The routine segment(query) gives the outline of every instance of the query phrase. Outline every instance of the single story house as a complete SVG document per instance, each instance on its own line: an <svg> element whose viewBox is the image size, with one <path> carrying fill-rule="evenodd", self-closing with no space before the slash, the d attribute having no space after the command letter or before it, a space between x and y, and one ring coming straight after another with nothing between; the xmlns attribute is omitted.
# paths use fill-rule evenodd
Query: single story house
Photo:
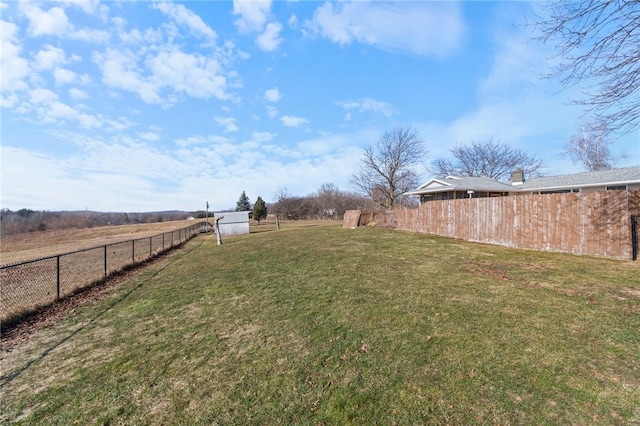
<svg viewBox="0 0 640 426"><path fill-rule="evenodd" d="M629 167L598 171L525 179L522 171L515 171L511 177L511 182L505 183L490 178L476 177L449 176L442 178L433 178L406 194L420 198L421 203L429 201L454 199L519 195L528 193L539 194L617 190L640 189L640 166Z"/></svg>

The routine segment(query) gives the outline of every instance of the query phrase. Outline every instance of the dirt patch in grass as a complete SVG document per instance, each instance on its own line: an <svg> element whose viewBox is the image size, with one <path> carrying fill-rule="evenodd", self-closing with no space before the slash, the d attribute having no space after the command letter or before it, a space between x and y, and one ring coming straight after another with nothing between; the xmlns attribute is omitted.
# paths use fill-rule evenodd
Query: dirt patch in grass
<svg viewBox="0 0 640 426"><path fill-rule="evenodd" d="M639 298L640 298L640 289L637 289L625 288L620 291L627 295L632 297Z"/></svg>
<svg viewBox="0 0 640 426"><path fill-rule="evenodd" d="M466 269L470 272L474 274L479 274L488 276L502 280L507 281L512 278L502 270L502 265L491 262L481 262L469 261L465 263Z"/></svg>

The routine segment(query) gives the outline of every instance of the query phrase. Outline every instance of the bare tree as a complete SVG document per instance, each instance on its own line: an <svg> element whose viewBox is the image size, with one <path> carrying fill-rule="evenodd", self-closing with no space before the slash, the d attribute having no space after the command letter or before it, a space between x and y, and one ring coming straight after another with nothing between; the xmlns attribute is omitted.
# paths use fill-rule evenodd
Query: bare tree
<svg viewBox="0 0 640 426"><path fill-rule="evenodd" d="M541 161L522 150L513 148L497 140L491 139L484 143L474 142L467 146L457 146L450 150L454 160L439 158L433 161L431 171L438 176L446 176L450 175L484 177L500 180L508 180L512 172L517 169L522 170L526 176L539 176L544 165Z"/></svg>
<svg viewBox="0 0 640 426"><path fill-rule="evenodd" d="M288 201L291 197L286 186L283 186L278 189L276 193L274 193L274 197L275 201L274 206L276 217L283 216L287 214L288 206Z"/></svg>
<svg viewBox="0 0 640 426"><path fill-rule="evenodd" d="M371 199L358 193L342 191L334 183L323 183L317 192L309 196L315 199L315 203L318 207L318 217L323 218L327 218L342 219L346 210L375 210L377 207Z"/></svg>
<svg viewBox="0 0 640 426"><path fill-rule="evenodd" d="M320 218L336 218L338 211L338 201L340 196L340 192L336 185L332 183L323 183L315 196L318 207Z"/></svg>
<svg viewBox="0 0 640 426"><path fill-rule="evenodd" d="M425 147L416 130L404 127L397 127L385 132L378 142L373 146L366 147L360 165L360 169L352 175L352 183L361 191L382 207L391 210L403 196L402 194L418 186L418 176L414 168L422 162L427 153Z"/></svg>
<svg viewBox="0 0 640 426"><path fill-rule="evenodd" d="M577 164L581 164L587 171L593 171L611 169L616 159L612 155L609 148L611 140L607 138L607 130L601 125L589 125L581 127L578 133L571 137L564 147L565 153L569 155L573 162Z"/></svg>
<svg viewBox="0 0 640 426"><path fill-rule="evenodd" d="M623 133L631 132L638 127L640 115L640 2L636 0L560 0L549 3L546 7L548 17L538 17L537 26L541 29L540 41L555 43L557 54L561 61L554 69L550 76L560 77L566 88L583 81L589 84L582 99L573 100L575 103L586 106L591 113L611 131Z"/></svg>

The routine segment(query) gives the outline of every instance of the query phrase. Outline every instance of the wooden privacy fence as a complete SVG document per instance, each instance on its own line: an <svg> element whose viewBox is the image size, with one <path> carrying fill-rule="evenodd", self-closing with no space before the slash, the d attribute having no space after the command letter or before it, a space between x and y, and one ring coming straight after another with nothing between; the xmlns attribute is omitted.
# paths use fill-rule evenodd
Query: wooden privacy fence
<svg viewBox="0 0 640 426"><path fill-rule="evenodd" d="M134 239L33 260L0 266L0 319L5 320L14 315L46 305L102 280L128 267L140 263L182 244L206 229L207 222L199 222L188 227L144 238Z"/></svg>
<svg viewBox="0 0 640 426"><path fill-rule="evenodd" d="M372 212L357 210L349 210L344 212L343 223L343 228L355 228L365 226L378 226L388 228L395 228L397 227L395 215L384 212Z"/></svg>
<svg viewBox="0 0 640 426"><path fill-rule="evenodd" d="M472 241L515 247L626 259L633 259L631 215L640 215L640 190L626 190L537 195L525 194L514 196L436 201L426 202L416 209L399 209L395 211L398 229L403 230L428 233Z"/></svg>

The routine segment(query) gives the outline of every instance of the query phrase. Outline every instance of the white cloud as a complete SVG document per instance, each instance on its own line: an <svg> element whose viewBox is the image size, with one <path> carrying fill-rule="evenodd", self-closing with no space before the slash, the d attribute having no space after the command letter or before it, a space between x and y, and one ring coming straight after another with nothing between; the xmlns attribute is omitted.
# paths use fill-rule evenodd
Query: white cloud
<svg viewBox="0 0 640 426"><path fill-rule="evenodd" d="M80 128L84 129L88 129L99 128L103 127L103 121L96 116L91 114L81 113L77 113L76 114L74 110L75 117L72 116L71 118L75 118L78 122Z"/></svg>
<svg viewBox="0 0 640 426"><path fill-rule="evenodd" d="M185 25L194 35L201 35L211 40L215 40L217 36L214 30L213 30L196 14L181 4L177 4L165 2L160 2L153 5L155 9L159 10L166 15L170 17L177 23L181 25Z"/></svg>
<svg viewBox="0 0 640 426"><path fill-rule="evenodd" d="M296 28L298 27L298 19L296 15L292 14L288 20L287 22L290 27L295 29Z"/></svg>
<svg viewBox="0 0 640 426"><path fill-rule="evenodd" d="M29 74L29 65L28 61L20 56L22 47L18 40L18 27L12 23L0 20L0 24L3 28L0 32L1 41L0 48L0 81L0 92L26 89L28 85L22 80Z"/></svg>
<svg viewBox="0 0 640 426"><path fill-rule="evenodd" d="M76 77L76 73L67 69L62 68L58 68L53 73L56 83L61 84L68 84L74 81Z"/></svg>
<svg viewBox="0 0 640 426"><path fill-rule="evenodd" d="M52 123L76 125L83 129L91 129L100 128L109 130L124 131L133 124L125 118L121 118L116 120L111 119L101 114L91 114L83 111L84 106L80 106L76 109L60 101L58 94L48 89L42 88L38 88L31 91L29 99L25 104L23 112L32 111L35 113L39 120L45 123ZM84 92L72 89L71 88L70 93L74 99L82 98Z"/></svg>
<svg viewBox="0 0 640 426"><path fill-rule="evenodd" d="M494 47L493 62L487 73L478 80L475 108L446 123L431 123L423 128L421 133L425 140L439 142L430 147L431 158L449 157L449 149L456 145L464 145L474 141L483 142L491 138L499 139L505 143L522 149L545 160L550 167L543 172L551 174L578 171L566 163L560 152L562 145L570 136L579 120L581 112L580 108L567 102L575 92L580 92L579 86L558 94L558 81L541 78L552 67L546 46L531 42L531 35L520 27L512 24L513 20L511 16L504 18L506 24L495 25L499 28L510 28L493 35Z"/></svg>
<svg viewBox="0 0 640 426"><path fill-rule="evenodd" d="M300 117L285 115L280 118L284 126L289 127L299 128L300 127L305 126L310 123L307 119Z"/></svg>
<svg viewBox="0 0 640 426"><path fill-rule="evenodd" d="M46 12L33 3L29 2L20 2L20 9L29 20L28 31L32 36L56 35L61 36L66 34L72 30L73 26L69 23L68 18L63 8L59 7L52 7Z"/></svg>
<svg viewBox="0 0 640 426"><path fill-rule="evenodd" d="M3 108L13 108L17 106L19 102L19 100L18 96L14 93L9 93L11 94L4 95L0 95L0 107Z"/></svg>
<svg viewBox="0 0 640 426"><path fill-rule="evenodd" d="M253 131L251 135L251 139L252 141L262 143L271 141L276 135L272 133L268 132L263 132Z"/></svg>
<svg viewBox="0 0 640 426"><path fill-rule="evenodd" d="M76 88L73 88L69 89L69 95L74 99L78 100L87 99L89 98L89 94L86 92Z"/></svg>
<svg viewBox="0 0 640 426"><path fill-rule="evenodd" d="M240 15L240 17L235 23L240 32L256 32L262 30L267 20L271 8L272 0L234 0L233 5L233 15Z"/></svg>
<svg viewBox="0 0 640 426"><path fill-rule="evenodd" d="M236 119L231 117L225 117L215 116L214 119L216 123L225 128L225 133L230 133L235 132L239 130L239 128L236 123Z"/></svg>
<svg viewBox="0 0 640 426"><path fill-rule="evenodd" d="M54 92L47 89L39 88L31 91L31 102L35 104L41 104L45 103L52 102L58 99L58 95Z"/></svg>
<svg viewBox="0 0 640 426"><path fill-rule="evenodd" d="M110 87L130 91L136 93L147 103L154 104L159 104L163 101L156 91L159 89L149 82L144 80L140 74L136 56L132 53L128 51L118 51L113 49L109 49L104 53L94 53L94 59L102 70L102 82Z"/></svg>
<svg viewBox="0 0 640 426"><path fill-rule="evenodd" d="M343 101L338 103L344 110L348 110L355 109L361 112L370 111L378 113L388 117L397 114L396 109L390 104L385 102L377 101L371 98L364 98L358 101Z"/></svg>
<svg viewBox="0 0 640 426"><path fill-rule="evenodd" d="M59 101L54 101L46 105L47 109L40 110L44 112L42 116L45 121L55 122L58 119L69 120L73 118L78 115L74 109L67 105Z"/></svg>
<svg viewBox="0 0 640 426"><path fill-rule="evenodd" d="M98 43L105 44L109 41L110 37L109 32L103 30L89 29L81 29L79 30L70 32L68 35L71 39L79 40L90 43Z"/></svg>
<svg viewBox="0 0 640 426"><path fill-rule="evenodd" d="M490 72L479 84L479 94L484 98L507 97L519 94L527 90L543 90L544 86L553 82L542 77L553 66L547 58L551 56L551 51L544 52L541 45L536 46L532 44L528 34L518 33L505 33L498 37L494 37L496 52Z"/></svg>
<svg viewBox="0 0 640 426"><path fill-rule="evenodd" d="M277 22L267 24L265 29L263 33L256 38L256 43L262 50L267 51L272 51L276 50L283 40L279 35L279 34L282 29L282 25Z"/></svg>
<svg viewBox="0 0 640 426"><path fill-rule="evenodd" d="M361 153L355 146L369 141L374 136L371 131L351 134L330 134L302 141L290 149L278 144L260 144L255 141L276 136L265 132L254 132L251 142L241 143L217 135L201 136L197 135L177 140L175 149L162 148L129 137L115 136L107 141L91 132L85 135L59 134L60 139L72 143L78 150L58 156L41 154L23 149L1 146L3 162L2 174L3 186L3 206L14 209L25 207L50 210L87 208L100 211L153 211L171 209L189 210L199 208L203 200L208 200L214 211L232 206L243 189L252 199L260 195L266 200L285 184L292 194L307 194L317 190L321 184L327 182L327 170L331 171L330 181L342 189L347 189L350 176L357 163Z"/></svg>
<svg viewBox="0 0 640 426"><path fill-rule="evenodd" d="M49 70L53 69L57 66L66 62L65 54L63 50L57 47L49 45L45 45L43 49L37 52L34 58L34 68L38 70Z"/></svg>
<svg viewBox="0 0 640 426"><path fill-rule="evenodd" d="M157 133L151 132L139 132L138 135L141 139L148 141L153 142L160 140L162 138Z"/></svg>
<svg viewBox="0 0 640 426"><path fill-rule="evenodd" d="M28 207L39 209L51 209L52 201L57 200L60 206L64 205L65 201L70 201L76 188L76 181L70 176L66 176L67 166L64 159L53 158L47 155L24 149L4 146L0 146L2 154L2 190L3 206L12 206L16 208ZM41 197L35 192L34 188L41 192L45 187L49 197ZM75 206L77 203L70 203L69 206Z"/></svg>
<svg viewBox="0 0 640 426"><path fill-rule="evenodd" d="M206 139L203 137L198 135L196 136L192 136L184 138L177 139L173 142L180 147L188 147L202 144L206 142Z"/></svg>
<svg viewBox="0 0 640 426"><path fill-rule="evenodd" d="M60 0L60 2L66 5L72 5L76 6L80 8L87 14L93 15L97 14L101 11L101 7L107 7L100 4L100 0Z"/></svg>
<svg viewBox="0 0 640 426"><path fill-rule="evenodd" d="M87 85L91 83L92 82L91 78L88 74L84 74L79 76L79 83L83 85Z"/></svg>
<svg viewBox="0 0 640 426"><path fill-rule="evenodd" d="M94 54L94 60L101 67L103 74L102 82L110 87L130 91L138 94L146 103L170 105L177 101L173 95L183 93L192 97L206 99L213 97L223 100L232 98L226 91L227 83L226 79L221 73L221 65L215 58L208 56L183 52L175 46L169 46L157 52L156 56L149 56L140 65L135 54L129 51L118 51L111 49L103 54ZM163 97L162 91L171 92ZM142 75L146 71L147 75Z"/></svg>
<svg viewBox="0 0 640 426"><path fill-rule="evenodd" d="M58 7L52 7L45 11L32 2L20 2L20 9L27 18L29 22L27 30L30 35L35 37L40 36L53 36L68 37L74 39L92 43L105 43L109 41L110 36L108 31L89 28L75 30L73 25L69 21L64 8ZM96 2L85 1L68 0L63 3L70 4L75 4L81 7L85 12L93 14L99 11L104 14L109 10L106 6L98 6Z"/></svg>
<svg viewBox="0 0 640 426"><path fill-rule="evenodd" d="M439 57L449 56L460 44L465 27L460 4L445 2L380 2L358 1L346 3L325 3L315 10L312 21L305 21L305 27L312 34L318 35L340 44L348 44L356 42L372 45L384 50L406 52L421 55L431 55Z"/></svg>
<svg viewBox="0 0 640 426"><path fill-rule="evenodd" d="M269 105L267 106L266 107L267 113L270 119L271 118L275 118L278 114L278 109L274 107Z"/></svg>
<svg viewBox="0 0 640 426"><path fill-rule="evenodd" d="M66 135L65 139L71 138L80 149L70 155L43 154L19 148L0 146L2 153L3 206L16 208L27 207L39 209L89 209L101 211L154 211L170 208L188 209L188 202L180 191L182 178L186 180L198 177L190 165L201 167L204 161L187 155L183 158L176 152L166 153L146 144L131 144L124 140L103 141L93 136L82 137ZM169 182L169 186L159 190L155 182L158 178ZM197 186L189 189L198 195Z"/></svg>
<svg viewBox="0 0 640 426"><path fill-rule="evenodd" d="M209 144L219 146L223 145L226 146L233 146L232 140L226 137L221 136L217 135L210 135L206 137L199 135L195 135L175 140L175 144L179 146L184 148L189 147L194 147L200 145L207 145Z"/></svg>
<svg viewBox="0 0 640 426"><path fill-rule="evenodd" d="M102 127L102 123L100 119L94 115L81 112L58 100L48 99L40 102L37 108L38 117L44 122L49 123L70 122L76 124L81 128L89 129Z"/></svg>
<svg viewBox="0 0 640 426"><path fill-rule="evenodd" d="M269 89L264 91L264 97L266 101L274 103L279 101L282 97L278 89L274 88L275 89Z"/></svg>
<svg viewBox="0 0 640 426"><path fill-rule="evenodd" d="M192 97L206 99L213 97L223 100L230 98L226 91L226 78L220 74L221 67L218 61L214 58L202 55L190 54L181 51L174 47L170 50L160 51L157 56L149 59L147 63L153 74L151 80L159 87L168 87L177 92L183 92Z"/></svg>

